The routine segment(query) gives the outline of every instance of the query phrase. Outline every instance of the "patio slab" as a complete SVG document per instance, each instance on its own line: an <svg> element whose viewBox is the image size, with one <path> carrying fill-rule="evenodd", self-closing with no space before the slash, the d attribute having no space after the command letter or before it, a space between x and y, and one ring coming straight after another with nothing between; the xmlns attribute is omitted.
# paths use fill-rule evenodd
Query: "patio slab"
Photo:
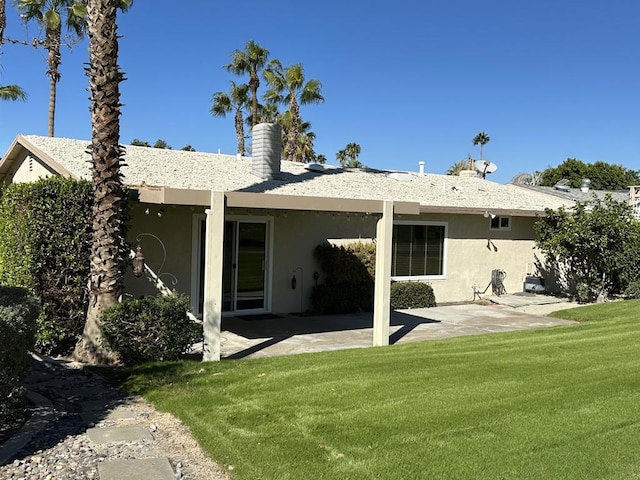
<svg viewBox="0 0 640 480"><path fill-rule="evenodd" d="M223 318L222 347L222 357L230 359L262 357L343 349L371 347L373 335L373 318L371 312L358 314L302 317L291 315L261 320L245 320L233 317ZM390 335L390 345L443 339L467 335L475 335L565 325L576 322L527 313L519 310L527 306L559 303L557 308L568 308L574 305L560 299L539 295L534 296L507 295L499 297L503 304L476 304L450 305L430 308L393 311L391 316ZM517 309L510 304L517 304Z"/></svg>
<svg viewBox="0 0 640 480"><path fill-rule="evenodd" d="M114 427L91 428L86 430L89 438L93 443L100 444L115 442L127 442L143 440L153 441L153 437L147 428L138 424Z"/></svg>

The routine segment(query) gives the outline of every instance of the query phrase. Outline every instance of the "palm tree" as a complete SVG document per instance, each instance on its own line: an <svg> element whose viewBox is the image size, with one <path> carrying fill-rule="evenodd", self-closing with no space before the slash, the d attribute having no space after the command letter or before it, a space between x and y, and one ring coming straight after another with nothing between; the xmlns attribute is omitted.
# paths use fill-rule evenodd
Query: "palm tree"
<svg viewBox="0 0 640 480"><path fill-rule="evenodd" d="M215 92L212 98L212 104L210 109L210 113L215 116L224 117L233 110L235 113L235 128L237 139L237 153L241 155L245 154L244 134L243 111L249 106L249 86L245 84L236 85L232 80L229 94L222 92Z"/></svg>
<svg viewBox="0 0 640 480"><path fill-rule="evenodd" d="M460 171L467 170L468 168L469 163L469 159L464 159L466 160L461 160L453 164L446 170L445 174L455 176L459 175Z"/></svg>
<svg viewBox="0 0 640 480"><path fill-rule="evenodd" d="M54 136L54 126L57 84L61 77L60 69L61 59L61 37L63 17L67 28L79 38L83 37L86 25L86 13L85 0L15 0L15 4L25 23L33 19L44 29L45 35L44 46L48 53L48 68L46 73L49 78L49 100L48 123L48 136Z"/></svg>
<svg viewBox="0 0 640 480"><path fill-rule="evenodd" d="M0 86L0 100L7 101L26 100L26 94L19 86L15 85L9 85L5 86Z"/></svg>
<svg viewBox="0 0 640 480"><path fill-rule="evenodd" d="M484 159L483 158L483 146L489 142L490 141L490 137L484 132L479 132L473 139L473 144L474 146L479 144L480 146L480 160Z"/></svg>
<svg viewBox="0 0 640 480"><path fill-rule="evenodd" d="M227 70L237 75L242 75L249 74L249 80L248 85L252 93L252 127L259 123L257 93L260 83L259 73L263 70L268 61L269 51L263 48L252 40L246 43L244 51L240 50L235 50L232 54L232 60L230 64L224 65Z"/></svg>
<svg viewBox="0 0 640 480"><path fill-rule="evenodd" d="M361 168L365 166L357 158L361 152L361 148L359 144L353 142L348 144L347 144L345 148L341 150L336 153L336 158L339 162L341 166L349 168Z"/></svg>
<svg viewBox="0 0 640 480"><path fill-rule="evenodd" d="M86 8L89 39L89 65L87 69L91 104L92 140L91 144L93 193L92 240L90 263L89 294L90 298L86 321L82 336L74 351L74 356L80 360L93 363L111 363L115 359L104 343L100 320L101 311L117 303L122 290L124 261L122 230L123 222L122 208L125 197L120 170L121 159L123 151L119 144L120 130L120 98L119 83L125 78L118 65L118 41L116 19L118 7L126 11L131 5L133 0L87 0Z"/></svg>
<svg viewBox="0 0 640 480"><path fill-rule="evenodd" d="M265 98L268 103L287 105L291 116L291 128L289 128L285 148L285 159L295 162L295 153L301 120L299 109L300 105L323 102L324 98L321 93L321 83L314 79L305 82L302 64L297 64L284 68L278 60L273 60L265 70L264 77L271 88L265 93Z"/></svg>

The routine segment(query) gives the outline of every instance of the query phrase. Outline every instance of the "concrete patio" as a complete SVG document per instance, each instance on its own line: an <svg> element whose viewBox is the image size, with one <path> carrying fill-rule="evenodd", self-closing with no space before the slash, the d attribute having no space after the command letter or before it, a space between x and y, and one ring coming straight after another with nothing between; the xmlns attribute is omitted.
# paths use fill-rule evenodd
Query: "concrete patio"
<svg viewBox="0 0 640 480"><path fill-rule="evenodd" d="M342 349L371 347L373 335L373 320L371 312L356 314L321 316L271 315L240 318L236 317L224 317L222 327L221 352L222 358L233 359L262 357ZM486 297L484 302L470 304L442 306L430 308L394 311L391 316L390 345L441 339L467 335L473 335L566 325L574 322L545 316L549 311L575 306L564 300L542 295L505 295L498 297Z"/></svg>

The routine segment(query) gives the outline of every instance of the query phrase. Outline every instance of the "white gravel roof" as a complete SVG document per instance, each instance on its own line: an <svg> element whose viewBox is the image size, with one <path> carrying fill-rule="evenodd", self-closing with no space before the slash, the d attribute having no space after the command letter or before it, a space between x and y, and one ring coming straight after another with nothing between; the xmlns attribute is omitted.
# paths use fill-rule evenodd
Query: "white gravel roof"
<svg viewBox="0 0 640 480"><path fill-rule="evenodd" d="M238 158L234 155L215 154L132 146L126 146L125 164L122 168L125 184L131 187L143 185L197 190L240 191L273 194L416 202L425 207L442 207L450 210L475 208L499 211L504 210L542 211L546 208L570 207L574 202L549 194L512 185L504 185L480 178L473 178L413 172L406 174L377 170L345 169L327 166L324 174L306 170L304 164L285 161L281 162L281 173L277 180L262 180L251 173L252 161L250 157ZM24 146L31 145L65 168L76 177L90 179L90 155L87 151L91 141L26 135L19 140Z"/></svg>

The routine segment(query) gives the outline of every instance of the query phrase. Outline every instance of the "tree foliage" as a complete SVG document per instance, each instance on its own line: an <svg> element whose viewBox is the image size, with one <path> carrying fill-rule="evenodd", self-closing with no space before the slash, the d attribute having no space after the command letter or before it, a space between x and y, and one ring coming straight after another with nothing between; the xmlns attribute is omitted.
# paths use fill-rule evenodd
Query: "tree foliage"
<svg viewBox="0 0 640 480"><path fill-rule="evenodd" d="M546 186L552 186L564 179L568 180L568 186L575 188L579 188L584 178L591 180L590 187L597 190L622 190L627 188L632 185L640 185L640 171L634 171L623 166L599 161L589 164L574 158L569 158L556 167L552 167L545 169L542 173L542 178L541 185Z"/></svg>
<svg viewBox="0 0 640 480"><path fill-rule="evenodd" d="M361 147L358 143L351 142L345 146L345 148L341 150L336 153L336 158L341 166L348 168L362 168L366 166L358 160L358 157L361 152Z"/></svg>
<svg viewBox="0 0 640 480"><path fill-rule="evenodd" d="M484 132L480 132L472 139L473 145L480 145L480 160L484 159L483 158L483 149L484 145L488 143L490 141L490 137Z"/></svg>
<svg viewBox="0 0 640 480"><path fill-rule="evenodd" d="M566 293L578 293L582 300L592 301L598 298L605 298L611 293L620 293L634 280L638 278L640 270L640 221L634 218L631 208L625 203L617 202L607 195L604 200L595 199L590 202L578 202L572 212L562 208L556 210L546 209L546 216L536 223L536 243L545 255L544 270L548 272L555 272Z"/></svg>

